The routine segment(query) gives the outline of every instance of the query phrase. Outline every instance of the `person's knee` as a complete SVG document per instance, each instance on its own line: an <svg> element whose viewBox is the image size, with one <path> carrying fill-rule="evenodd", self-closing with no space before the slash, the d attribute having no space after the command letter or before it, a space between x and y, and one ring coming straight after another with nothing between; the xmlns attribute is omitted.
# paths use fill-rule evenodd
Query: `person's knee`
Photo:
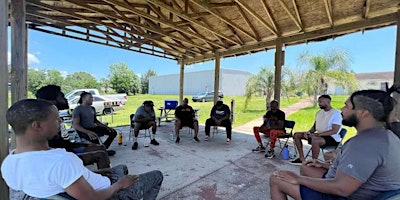
<svg viewBox="0 0 400 200"><path fill-rule="evenodd" d="M293 136L294 139L301 139L303 137L303 133L301 132L296 132Z"/></svg>

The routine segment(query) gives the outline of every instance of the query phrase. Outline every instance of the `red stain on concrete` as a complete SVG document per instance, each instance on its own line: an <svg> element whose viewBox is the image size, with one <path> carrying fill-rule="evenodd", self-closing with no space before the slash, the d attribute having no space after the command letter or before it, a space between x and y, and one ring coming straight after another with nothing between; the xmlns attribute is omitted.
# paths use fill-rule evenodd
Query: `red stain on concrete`
<svg viewBox="0 0 400 200"><path fill-rule="evenodd" d="M216 196L217 191L217 187L216 184L214 184L210 186L201 186L200 189L201 190L198 194L202 199L213 200L221 200L223 199Z"/></svg>
<svg viewBox="0 0 400 200"><path fill-rule="evenodd" d="M156 156L162 159L163 158L158 151L154 150L151 150L149 153L149 155Z"/></svg>

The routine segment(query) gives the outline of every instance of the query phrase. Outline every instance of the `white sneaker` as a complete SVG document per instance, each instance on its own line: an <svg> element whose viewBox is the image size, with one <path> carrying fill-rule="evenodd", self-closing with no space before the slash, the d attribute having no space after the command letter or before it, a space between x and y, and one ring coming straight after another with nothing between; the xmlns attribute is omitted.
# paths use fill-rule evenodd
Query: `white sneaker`
<svg viewBox="0 0 400 200"><path fill-rule="evenodd" d="M228 144L229 145L231 140L228 138L226 140L226 144Z"/></svg>
<svg viewBox="0 0 400 200"><path fill-rule="evenodd" d="M209 136L206 135L204 140L207 141L209 140Z"/></svg>

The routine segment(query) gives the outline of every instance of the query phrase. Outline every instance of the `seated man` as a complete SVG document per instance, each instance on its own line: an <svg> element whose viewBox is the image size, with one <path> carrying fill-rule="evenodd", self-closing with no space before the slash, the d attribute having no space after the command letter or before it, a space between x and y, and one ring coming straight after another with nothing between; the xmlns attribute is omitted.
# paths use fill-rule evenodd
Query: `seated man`
<svg viewBox="0 0 400 200"><path fill-rule="evenodd" d="M321 145L322 146L334 146L338 145L341 140L339 133L341 129L341 125L342 117L339 111L333 108L330 103L332 98L328 95L322 95L318 98L318 102L320 109L316 114L315 121L312 127L309 131L305 132L296 132L293 137L300 157L296 159L289 163L296 165L301 165L305 159L303 149L303 145L301 139L307 139L312 146L312 158L317 159L319 155Z"/></svg>
<svg viewBox="0 0 400 200"><path fill-rule="evenodd" d="M284 124L285 122L285 113L278 108L279 104L277 100L273 100L270 104L270 111L266 112L266 113L263 117L263 124L259 127L257 126L253 127L253 132L256 139L259 145L256 149L253 149L253 151L261 152L265 152L265 148L263 145L259 132L263 133L269 137L269 142L270 146L268 151L266 155L264 156L267 158L273 158L275 154L274 151L276 141L278 136L281 136L285 134Z"/></svg>
<svg viewBox="0 0 400 200"><path fill-rule="evenodd" d="M87 92L83 92L80 96L78 103L81 104L74 109L72 114L73 124L72 124L75 129L79 134L80 137L95 143L99 144L100 142L98 137L101 136L108 135L108 137L103 144L108 149L114 139L117 135L117 131L99 121L96 116L96 112L95 107L91 106L93 102L93 98L92 94Z"/></svg>
<svg viewBox="0 0 400 200"><path fill-rule="evenodd" d="M160 171L153 171L138 175L127 175L127 167L121 165L109 170L109 176L104 176L92 172L82 165L82 161L74 154L61 149L53 149L48 146L48 140L57 137L61 120L57 108L50 101L31 99L26 99L17 102L10 107L6 114L7 121L13 129L16 136L16 149L11 152L4 160L1 166L1 173L3 178L9 187L15 190L21 190L29 196L40 198L45 198L64 193L77 199L156 199L164 177Z"/></svg>
<svg viewBox="0 0 400 200"><path fill-rule="evenodd" d="M184 97L183 104L179 106L175 109L175 115L176 119L175 121L176 143L179 143L180 139L179 135L179 131L182 127L186 126L191 128L194 129L194 141L199 142L200 142L197 136L198 136L198 131L199 129L198 124L198 120L196 119L195 112L192 107L188 105L188 99Z"/></svg>
<svg viewBox="0 0 400 200"><path fill-rule="evenodd" d="M107 153L106 149L103 145L93 144L77 143L73 143L69 140L64 139L63 135L67 135L65 128L62 127L58 134L58 136L48 141L51 148L64 148L70 152L79 153L79 156L82 160L85 165L96 163L98 169L106 168L110 168L110 161L108 155L114 155L116 151L110 151ZM43 99L52 102L56 106L58 110L62 110L69 109L69 105L62 92L60 87L55 85L48 85L39 89L36 94L37 99Z"/></svg>
<svg viewBox="0 0 400 200"><path fill-rule="evenodd" d="M400 164L400 158L397 153L400 152L400 139L390 130L385 127L389 114L393 108L393 100L388 93L378 90L362 90L354 93L347 99L342 109L343 121L343 125L355 127L358 134L346 142L343 146L341 151L323 178L301 176L289 171L278 171L273 173L270 178L271 200L287 199L287 194L295 199L361 199L365 200L374 199L383 192L400 189L400 173L398 173L398 167Z"/></svg>
<svg viewBox="0 0 400 200"><path fill-rule="evenodd" d="M226 128L226 132L227 136L226 143L230 145L232 130L232 125L230 119L230 111L229 107L225 104L223 104L223 101L217 101L217 102L213 107L210 113L210 118L206 120L205 129L205 133L206 135L205 140L206 142L209 138L210 132L210 127L213 126L222 126Z"/></svg>
<svg viewBox="0 0 400 200"><path fill-rule="evenodd" d="M150 134L150 139L151 139L150 143L154 145L159 145L155 138L157 127L155 119L154 105L153 101L149 100L148 100L143 102L143 103L136 111L134 118L135 125L134 130L134 142L131 150L135 150L139 147L138 146L137 138L139 134L139 130L145 129L152 128L152 134Z"/></svg>

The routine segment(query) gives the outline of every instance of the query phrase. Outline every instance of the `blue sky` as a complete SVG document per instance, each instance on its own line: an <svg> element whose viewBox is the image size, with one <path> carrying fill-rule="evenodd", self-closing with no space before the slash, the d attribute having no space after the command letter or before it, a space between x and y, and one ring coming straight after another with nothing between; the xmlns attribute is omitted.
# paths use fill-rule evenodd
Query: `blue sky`
<svg viewBox="0 0 400 200"><path fill-rule="evenodd" d="M29 67L41 69L56 69L63 72L64 75L82 71L88 72L98 79L107 77L109 70L108 65L119 62L125 62L136 74L143 74L149 69L153 69L160 75L179 73L179 66L176 61L171 60L106 46L62 37L31 30L30 29L29 34L28 53ZM285 65L293 69L299 69L297 57L306 51L314 54L322 54L333 48L345 49L351 57L350 69L357 73L366 72L393 71L394 67L396 27L394 26L363 32L359 32L321 42L317 42L285 47ZM221 68L244 70L253 73L257 73L261 67L269 67L274 65L274 49L266 51L244 56L226 58L221 60ZM205 62L186 66L185 71L186 72L214 69L214 61Z"/></svg>

